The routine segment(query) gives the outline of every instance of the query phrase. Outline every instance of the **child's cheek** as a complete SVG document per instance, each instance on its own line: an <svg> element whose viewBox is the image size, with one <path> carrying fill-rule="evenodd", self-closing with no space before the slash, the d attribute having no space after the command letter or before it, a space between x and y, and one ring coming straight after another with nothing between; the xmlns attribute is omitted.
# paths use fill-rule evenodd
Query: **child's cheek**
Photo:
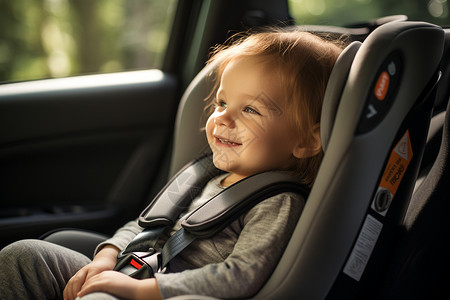
<svg viewBox="0 0 450 300"><path fill-rule="evenodd" d="M213 136L214 122L213 115L211 115L207 121L206 123L205 130L206 137L211 147L211 144Z"/></svg>

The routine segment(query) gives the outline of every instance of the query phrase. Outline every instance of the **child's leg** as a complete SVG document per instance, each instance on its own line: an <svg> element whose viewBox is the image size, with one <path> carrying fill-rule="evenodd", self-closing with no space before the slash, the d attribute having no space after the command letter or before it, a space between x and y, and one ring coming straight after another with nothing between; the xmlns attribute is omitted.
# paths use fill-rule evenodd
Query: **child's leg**
<svg viewBox="0 0 450 300"><path fill-rule="evenodd" d="M14 243L6 247L0 251L0 288L2 299L62 299L62 292L68 280L81 268L92 261L81 253L54 244L39 240L23 240Z"/></svg>

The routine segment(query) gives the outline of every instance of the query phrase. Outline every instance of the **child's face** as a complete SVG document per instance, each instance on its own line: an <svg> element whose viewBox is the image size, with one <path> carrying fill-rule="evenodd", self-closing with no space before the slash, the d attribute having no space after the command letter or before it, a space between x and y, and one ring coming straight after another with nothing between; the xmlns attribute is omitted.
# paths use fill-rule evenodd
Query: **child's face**
<svg viewBox="0 0 450 300"><path fill-rule="evenodd" d="M206 131L208 142L213 152L213 160L216 167L231 173L229 178L233 178L232 183L245 177L264 171L276 169L285 169L291 166L294 157L293 153L298 143L287 120L281 86L277 71L262 63L261 58L233 59L224 70L216 97L216 108L209 118L206 125Z"/></svg>

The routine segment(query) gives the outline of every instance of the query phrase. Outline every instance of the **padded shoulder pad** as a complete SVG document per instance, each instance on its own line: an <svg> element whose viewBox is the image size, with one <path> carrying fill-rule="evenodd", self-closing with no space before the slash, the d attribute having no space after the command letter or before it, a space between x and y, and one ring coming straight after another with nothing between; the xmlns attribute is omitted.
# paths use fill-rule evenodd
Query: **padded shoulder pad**
<svg viewBox="0 0 450 300"><path fill-rule="evenodd" d="M221 173L221 171L215 168L210 157L206 156L198 160L187 166L178 172L152 201L146 209L141 213L139 220L139 225L143 227L160 226L172 225L178 217L181 212L188 207L192 200L200 193L207 181Z"/></svg>
<svg viewBox="0 0 450 300"><path fill-rule="evenodd" d="M261 201L275 195L286 192L291 192L299 194L306 199L308 194L308 189L299 183L297 178L285 172L277 172L271 171L254 175L246 178L232 185L211 199L192 213L187 219L183 221L182 226L188 231L199 237L204 238L212 236L225 228L228 224L247 210Z"/></svg>

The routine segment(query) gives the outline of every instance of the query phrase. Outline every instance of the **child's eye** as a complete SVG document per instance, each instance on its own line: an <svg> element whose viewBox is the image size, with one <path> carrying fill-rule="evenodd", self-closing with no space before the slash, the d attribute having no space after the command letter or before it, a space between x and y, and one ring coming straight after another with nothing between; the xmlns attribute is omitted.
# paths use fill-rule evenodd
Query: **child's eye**
<svg viewBox="0 0 450 300"><path fill-rule="evenodd" d="M226 102L222 100L217 100L216 103L216 107L226 108L227 106Z"/></svg>
<svg viewBox="0 0 450 300"><path fill-rule="evenodd" d="M249 106L245 107L243 111L247 113L255 114L260 115L261 115L257 110L251 107L247 107Z"/></svg>

